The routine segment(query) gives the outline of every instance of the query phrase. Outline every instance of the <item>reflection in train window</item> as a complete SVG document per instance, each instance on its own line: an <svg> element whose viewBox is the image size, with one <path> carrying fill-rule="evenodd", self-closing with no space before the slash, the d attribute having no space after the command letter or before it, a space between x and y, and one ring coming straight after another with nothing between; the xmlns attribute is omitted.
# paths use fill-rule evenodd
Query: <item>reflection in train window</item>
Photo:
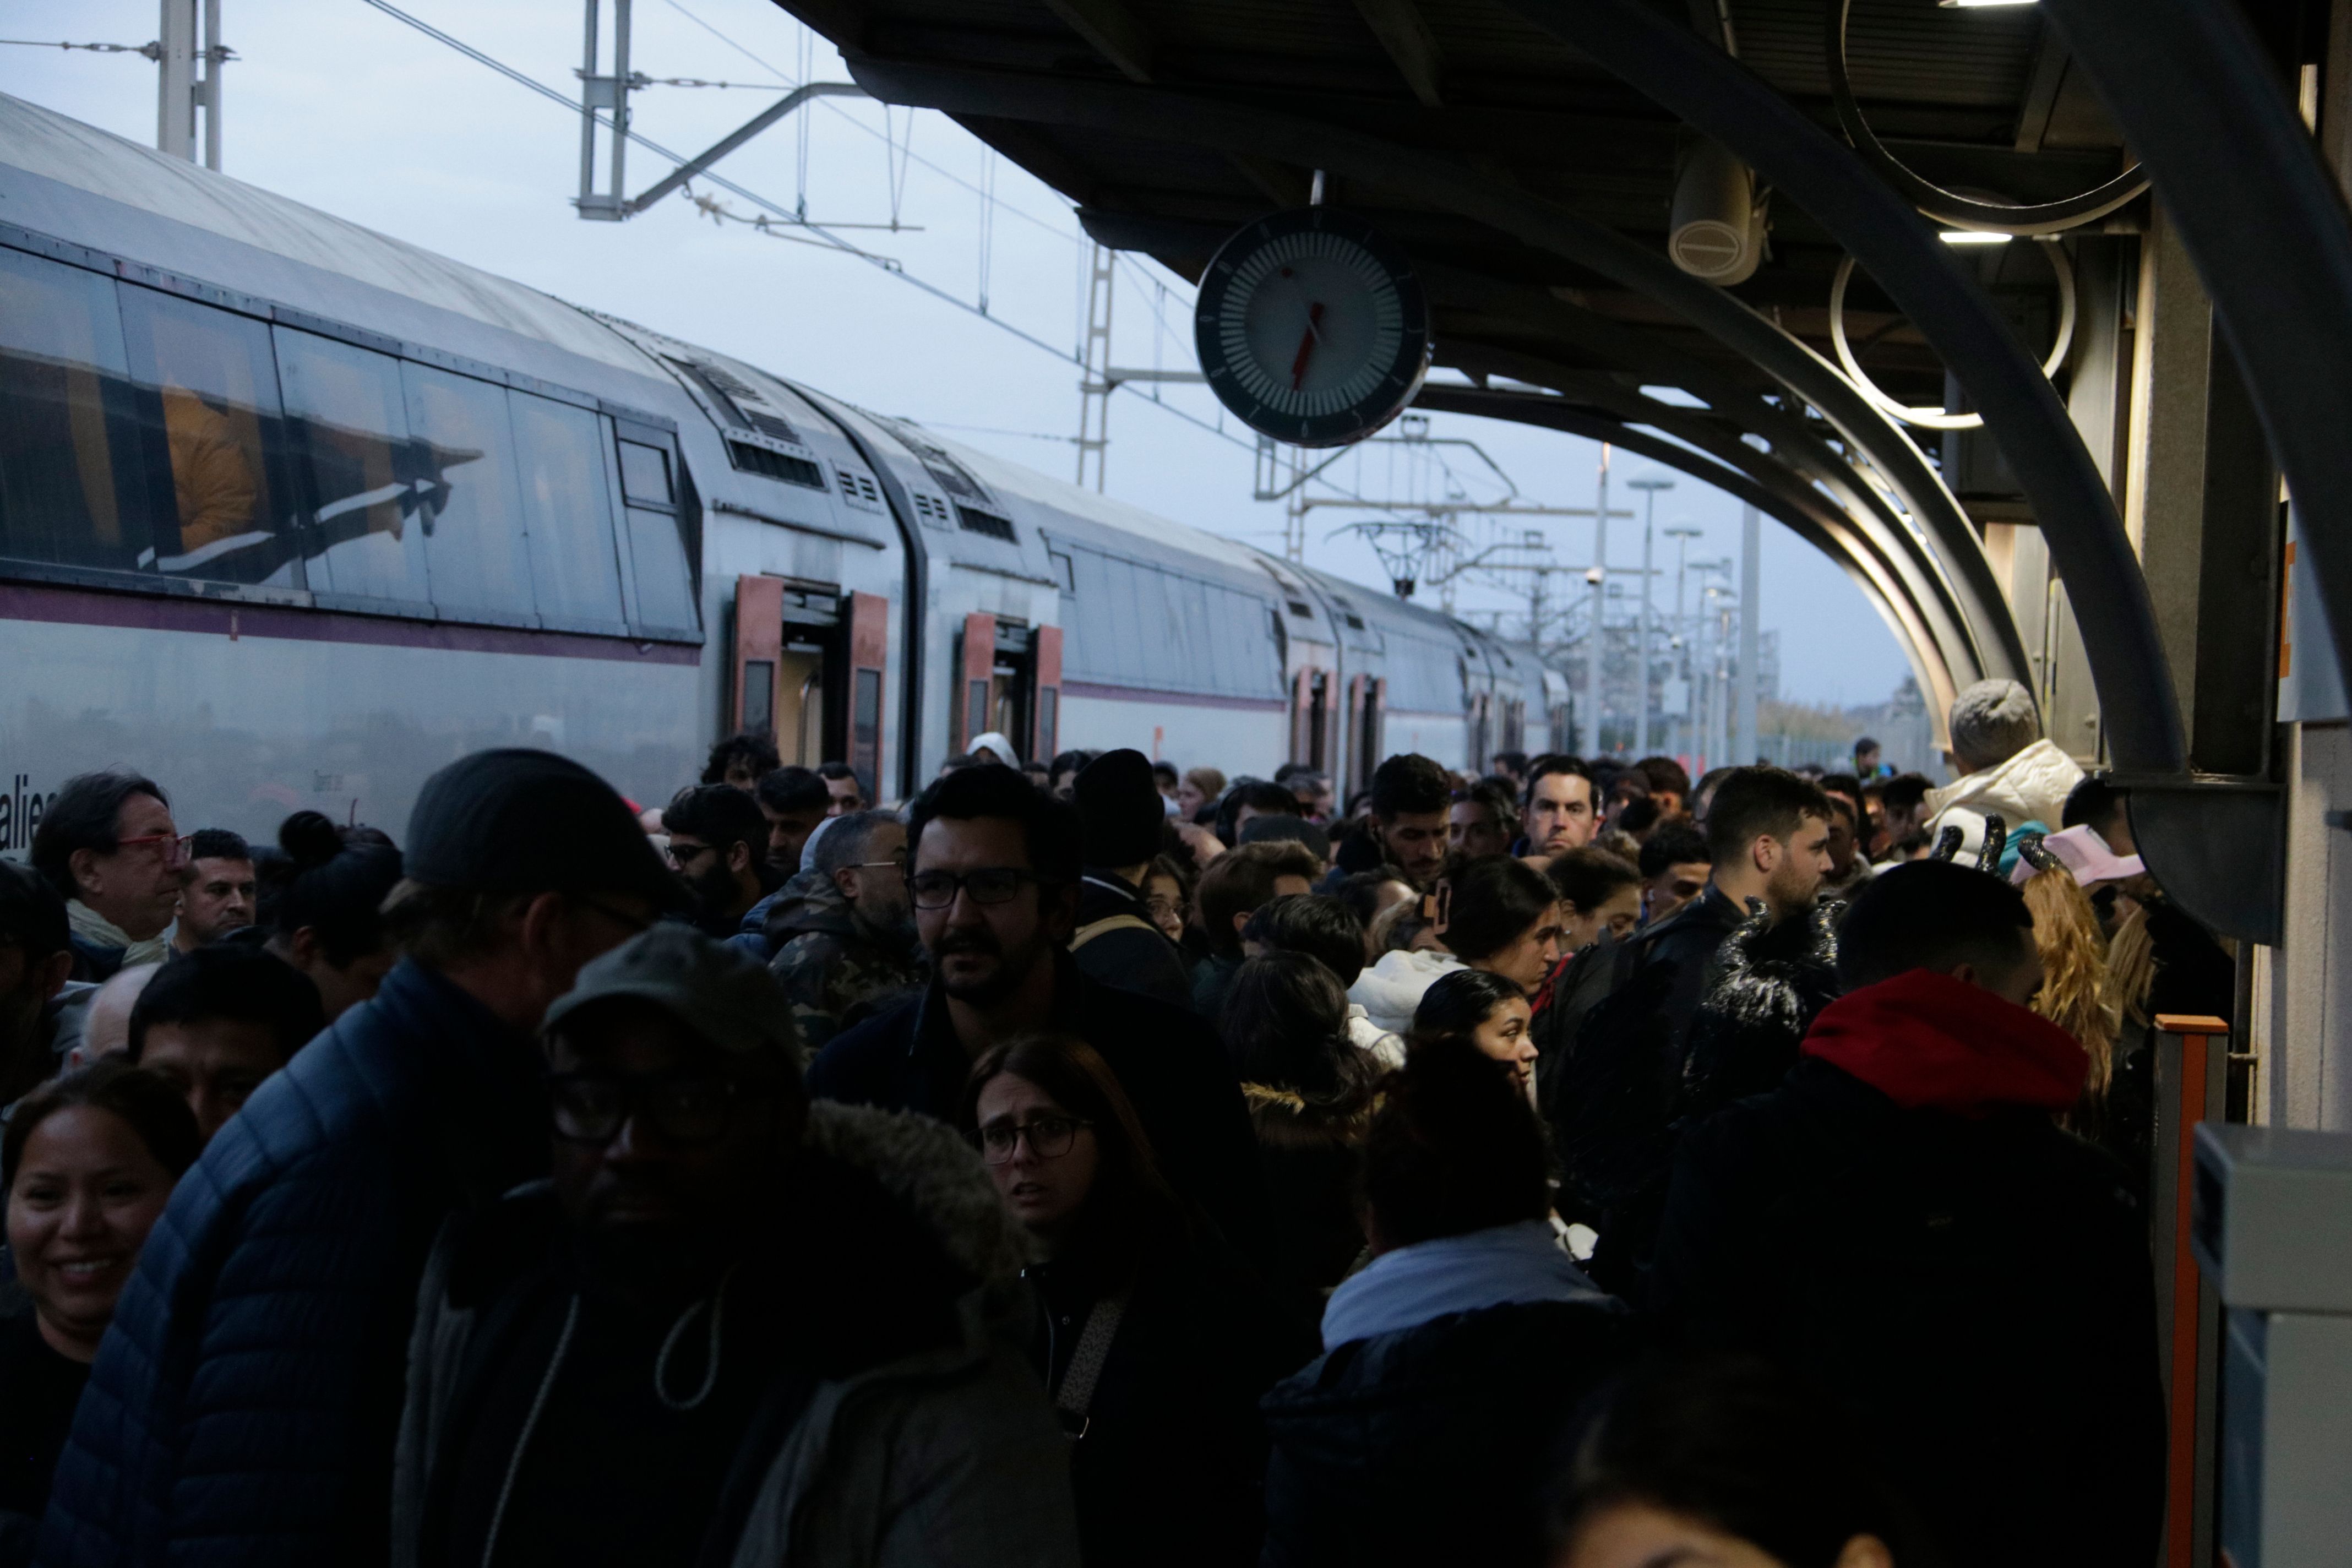
<svg viewBox="0 0 2352 1568"><path fill-rule="evenodd" d="M423 481L419 511L434 603L443 614L461 618L473 615L529 617L534 612L534 598L505 388L409 362L402 366L409 422Z"/></svg>
<svg viewBox="0 0 2352 1568"><path fill-rule="evenodd" d="M124 442L131 392L113 284L96 274L0 249L0 554L47 563L130 567L146 542L142 481L134 444Z"/></svg>
<svg viewBox="0 0 2352 1568"><path fill-rule="evenodd" d="M302 508L309 586L313 590L342 595L423 604L430 600L419 508L424 483L412 470L406 413L398 362L388 356L281 326L276 333L292 449L307 489Z"/></svg>
<svg viewBox="0 0 2352 1568"><path fill-rule="evenodd" d="M624 497L628 503L667 507L675 503L668 469L668 455L658 448L637 441L620 439L618 445Z"/></svg>
<svg viewBox="0 0 2352 1568"><path fill-rule="evenodd" d="M138 404L150 475L150 538L135 563L170 573L223 580L302 585L294 541L281 536L284 479L278 469L280 403L268 330L257 321L142 288L126 286L120 290L123 331L132 375L142 392Z"/></svg>
<svg viewBox="0 0 2352 1568"><path fill-rule="evenodd" d="M583 629L616 629L625 626L599 417L586 410L518 391L509 395L537 605L543 623Z"/></svg>
<svg viewBox="0 0 2352 1568"><path fill-rule="evenodd" d="M670 514L630 507L624 510L637 592L638 619L646 626L691 630L699 625L692 593L691 577L678 520Z"/></svg>

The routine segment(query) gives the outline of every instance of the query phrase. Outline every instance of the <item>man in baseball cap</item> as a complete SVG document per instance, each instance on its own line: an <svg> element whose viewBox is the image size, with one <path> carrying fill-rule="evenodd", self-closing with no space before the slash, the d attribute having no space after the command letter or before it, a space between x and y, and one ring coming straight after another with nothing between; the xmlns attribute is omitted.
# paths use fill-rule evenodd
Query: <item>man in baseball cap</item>
<svg viewBox="0 0 2352 1568"><path fill-rule="evenodd" d="M406 833L405 877L386 900L385 924L405 951L373 999L343 1013L223 1126L150 1240L90 1376L96 1397L60 1461L50 1526L76 1562L157 1564L194 1552L244 1563L360 1562L383 1555L389 1477L413 1303L433 1237L446 1218L545 1174L548 1147L538 1027L589 961L628 939L684 899L619 795L584 766L546 752L505 748L470 754L436 772L421 788Z"/></svg>
<svg viewBox="0 0 2352 1568"><path fill-rule="evenodd" d="M1015 1352L992 1331L988 1283L1011 1284L1021 1255L971 1149L938 1122L807 1101L786 997L756 958L680 924L664 923L590 963L547 1016L544 1122L554 1142L553 1179L452 1225L436 1257L412 1373L394 1521L396 1562L492 1562L523 1547L535 1562L679 1562L695 1551L721 1562L871 1562L895 1559L891 1543L918 1536L926 1561L1075 1564L1066 1441Z"/></svg>

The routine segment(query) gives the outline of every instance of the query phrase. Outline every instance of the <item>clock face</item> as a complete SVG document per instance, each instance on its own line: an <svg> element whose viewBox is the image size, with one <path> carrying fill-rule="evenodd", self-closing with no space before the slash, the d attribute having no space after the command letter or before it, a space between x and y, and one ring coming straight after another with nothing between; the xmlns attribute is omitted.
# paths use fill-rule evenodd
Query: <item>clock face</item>
<svg viewBox="0 0 2352 1568"><path fill-rule="evenodd" d="M1196 345L1204 376L1222 403L1252 428L1288 444L1328 447L1360 440L1389 422L1412 401L1431 358L1427 310L1422 291L1400 252L1360 219L1329 207L1312 207L1273 216L1242 228L1220 248L1202 278L1196 311Z"/></svg>

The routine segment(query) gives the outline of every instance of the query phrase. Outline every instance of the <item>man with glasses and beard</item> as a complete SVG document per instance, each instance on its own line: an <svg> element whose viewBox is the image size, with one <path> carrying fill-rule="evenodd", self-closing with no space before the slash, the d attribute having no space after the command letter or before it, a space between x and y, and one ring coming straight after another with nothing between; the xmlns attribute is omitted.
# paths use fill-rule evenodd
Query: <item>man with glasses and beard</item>
<svg viewBox="0 0 2352 1568"><path fill-rule="evenodd" d="M947 1127L807 1100L782 994L754 957L667 924L589 963L546 1018L547 1129L553 1138L552 1181L523 1188L446 1230L428 1272L410 1381L393 1518L393 1568L457 1563L646 1565L749 1562L1076 1563L1066 1437L1003 1326L1025 1255L979 1163Z"/></svg>
<svg viewBox="0 0 2352 1568"><path fill-rule="evenodd" d="M752 796L724 784L683 789L664 811L662 821L668 838L667 857L695 897L695 925L714 939L723 940L741 931L747 914L770 890L761 868L770 829Z"/></svg>
<svg viewBox="0 0 2352 1568"><path fill-rule="evenodd" d="M1049 1030L1076 1035L1094 1047L1120 1079L1175 1189L1207 1213L1240 1249L1255 1256L1265 1237L1265 1201L1255 1142L1236 1080L1213 1028L1184 1010L1104 984L1081 972L1066 948L1075 928L1082 868L1079 831L1074 808L1036 790L1013 769L978 768L955 771L931 785L909 810L908 830L912 857L908 880L918 930L932 967L931 984L918 996L840 1035L818 1055L809 1072L809 1089L818 1098L954 1118L971 1064L992 1046L1023 1034Z"/></svg>

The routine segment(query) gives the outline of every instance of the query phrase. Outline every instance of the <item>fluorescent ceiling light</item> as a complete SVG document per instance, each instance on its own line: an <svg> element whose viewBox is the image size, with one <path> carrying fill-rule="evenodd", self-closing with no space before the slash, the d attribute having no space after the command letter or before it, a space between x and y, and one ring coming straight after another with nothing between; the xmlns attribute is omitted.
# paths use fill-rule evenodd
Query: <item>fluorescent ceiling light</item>
<svg viewBox="0 0 2352 1568"><path fill-rule="evenodd" d="M1984 8L2036 4L2038 0L1937 0L1942 8Z"/></svg>
<svg viewBox="0 0 2352 1568"><path fill-rule="evenodd" d="M1938 235L1945 244L1955 246L1996 246L2008 244L2013 237L2005 233L1983 231L1956 230L1945 230Z"/></svg>

